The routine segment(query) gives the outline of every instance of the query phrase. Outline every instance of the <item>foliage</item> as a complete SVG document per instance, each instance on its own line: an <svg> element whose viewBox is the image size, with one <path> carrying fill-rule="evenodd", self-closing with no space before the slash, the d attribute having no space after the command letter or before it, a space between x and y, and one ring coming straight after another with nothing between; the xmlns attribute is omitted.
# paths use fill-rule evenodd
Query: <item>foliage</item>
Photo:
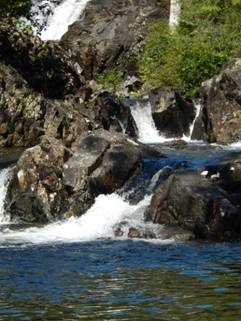
<svg viewBox="0 0 241 321"><path fill-rule="evenodd" d="M100 85L102 88L111 90L116 91L118 87L121 83L123 79L123 74L121 71L117 70L105 70L104 72L97 74L95 74L95 77L94 77L98 85Z"/></svg>
<svg viewBox="0 0 241 321"><path fill-rule="evenodd" d="M197 88L203 81L211 77L219 71L224 62L233 57L241 57L241 43L237 40L241 38L241 0L180 0L182 5L182 11L179 25L175 30L171 30L167 24L161 23L156 23L150 26L148 35L145 41L145 50L139 62L139 70L144 80L151 85L166 85L175 87L180 90L186 91L189 94L194 95Z"/></svg>
<svg viewBox="0 0 241 321"><path fill-rule="evenodd" d="M12 17L17 17L24 16L28 15L31 5L31 1L29 0L0 0L0 20L1 18Z"/></svg>

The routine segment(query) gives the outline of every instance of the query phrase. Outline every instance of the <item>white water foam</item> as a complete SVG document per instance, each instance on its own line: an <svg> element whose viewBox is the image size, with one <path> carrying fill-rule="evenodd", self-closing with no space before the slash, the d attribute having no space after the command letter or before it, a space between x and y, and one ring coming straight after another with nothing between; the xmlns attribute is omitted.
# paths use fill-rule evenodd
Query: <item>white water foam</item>
<svg viewBox="0 0 241 321"><path fill-rule="evenodd" d="M170 10L169 23L170 27L174 27L174 28L178 25L179 21L180 14L181 10L180 0L171 0L170 3Z"/></svg>
<svg viewBox="0 0 241 321"><path fill-rule="evenodd" d="M84 215L79 218L71 218L65 221L53 223L41 228L34 227L16 231L10 229L6 229L0 233L0 244L15 244L24 243L39 244L53 242L73 242L92 241L101 238L114 238L114 227L124 221L126 228L126 232L124 229L124 238L128 233L128 227L139 227L145 225L143 215L146 207L150 204L151 196L147 196L140 202L136 205L131 205L117 194L114 193L110 195L101 195L97 197L95 203ZM149 224L155 227L153 224Z"/></svg>
<svg viewBox="0 0 241 321"><path fill-rule="evenodd" d="M5 213L5 209L4 208L5 204L5 200L8 189L8 188L12 174L11 169L7 168L0 171L0 224L4 224L9 223L10 219L9 218Z"/></svg>
<svg viewBox="0 0 241 321"><path fill-rule="evenodd" d="M63 34L67 32L68 26L74 23L78 19L85 8L89 0L65 0L55 8L53 14L48 17L47 25L45 29L41 33L41 40L60 40Z"/></svg>
<svg viewBox="0 0 241 321"><path fill-rule="evenodd" d="M165 138L164 136L160 135L157 129L156 129L152 114L151 104L148 102L136 102L135 105L131 106L131 113L135 121L138 131L138 138L140 142L148 144L162 143L170 141L173 141L173 139Z"/></svg>
<svg viewBox="0 0 241 321"><path fill-rule="evenodd" d="M183 135L182 140L186 142L199 142L191 139L193 138L191 138L194 130L194 128L196 121L200 114L202 107L201 102L199 101L194 101L195 113L195 117L191 125L190 126L189 132L189 136Z"/></svg>

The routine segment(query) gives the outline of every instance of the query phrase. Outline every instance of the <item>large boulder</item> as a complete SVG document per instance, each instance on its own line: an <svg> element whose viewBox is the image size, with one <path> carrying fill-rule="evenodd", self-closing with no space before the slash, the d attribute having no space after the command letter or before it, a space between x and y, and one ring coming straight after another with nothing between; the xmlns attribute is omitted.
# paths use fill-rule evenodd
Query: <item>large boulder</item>
<svg viewBox="0 0 241 321"><path fill-rule="evenodd" d="M203 84L202 90L204 94L204 104L203 115L202 117L204 122L203 129L205 130L205 134L210 142L230 143L236 141L241 140L241 128L240 124L241 120L241 59L233 59L225 64L219 74Z"/></svg>
<svg viewBox="0 0 241 321"><path fill-rule="evenodd" d="M10 185L7 200L7 210L13 220L30 223L40 223L42 224L74 216L79 216L86 212L94 202L95 197L102 193L110 193L121 187L132 177L138 173L141 167L142 154L139 148L127 140L123 135L110 133L104 130L99 130L92 133L87 133L80 139L73 144L71 149L65 147L61 141L51 137L42 136L40 144L26 150L22 155L17 163L14 178Z"/></svg>
<svg viewBox="0 0 241 321"><path fill-rule="evenodd" d="M161 133L168 137L181 137L184 135L189 136L190 132L190 127L195 117L195 109L194 105L192 101L184 98L182 96L171 89L167 88L158 88L150 91L149 95L149 99L152 107L152 113L153 117L156 127Z"/></svg>
<svg viewBox="0 0 241 321"><path fill-rule="evenodd" d="M1 21L0 28L0 58L8 64L15 68L23 77L27 82L30 87L47 97L54 98L60 98L67 94L74 93L82 84L76 65L71 61L70 56L61 46L53 42L44 42L39 38L17 31L13 24L8 21Z"/></svg>
<svg viewBox="0 0 241 321"><path fill-rule="evenodd" d="M219 241L240 239L241 235L241 219L240 202L229 193L220 185L211 178L202 176L196 172L185 172L173 174L163 183L158 187L153 197L150 205L145 214L146 219L155 223L162 224L166 226L177 226L189 231L193 232L196 238L215 240ZM208 175L208 171L203 172ZM238 194L240 199L241 193Z"/></svg>
<svg viewBox="0 0 241 321"><path fill-rule="evenodd" d="M137 58L143 48L144 40L147 30L146 26L150 23L162 19L167 19L169 16L169 0L131 0L118 1L104 0L93 0L89 2L80 19L70 26L68 31L62 38L61 43L63 46L71 49L75 58L85 71L85 76L89 81L93 75L93 69L97 69L98 71L102 71L107 68L112 68L118 66L126 67L133 65L133 61Z"/></svg>
<svg viewBox="0 0 241 321"><path fill-rule="evenodd" d="M83 138L80 142L76 142L72 147L73 155L64 166L64 181L66 185L79 192L85 188L86 184L86 178L90 190L96 196L101 193L110 193L123 186L128 179L138 172L141 166L142 154L139 147L126 139L125 136L115 133L111 133L101 129L86 135Z"/></svg>

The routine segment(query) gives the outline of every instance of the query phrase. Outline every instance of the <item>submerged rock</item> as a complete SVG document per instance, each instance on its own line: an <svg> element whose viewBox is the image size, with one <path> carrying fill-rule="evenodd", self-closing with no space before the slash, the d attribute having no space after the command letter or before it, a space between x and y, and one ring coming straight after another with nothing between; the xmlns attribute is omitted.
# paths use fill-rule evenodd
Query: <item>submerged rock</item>
<svg viewBox="0 0 241 321"><path fill-rule="evenodd" d="M190 125L191 125L195 117L195 110L193 102L190 100L184 99L182 96L170 89L164 88L152 89L149 94L149 98L152 108L152 113L156 128L160 131L160 133L168 137L183 137L183 135L189 136Z"/></svg>
<svg viewBox="0 0 241 321"><path fill-rule="evenodd" d="M145 214L146 220L154 223L163 224L166 226L177 226L189 231L193 232L196 238L222 241L239 239L241 235L241 219L240 202L235 201L232 194L228 193L223 186L214 180L204 177L197 172L185 172L171 175L167 180L158 187L152 199L151 204Z"/></svg>

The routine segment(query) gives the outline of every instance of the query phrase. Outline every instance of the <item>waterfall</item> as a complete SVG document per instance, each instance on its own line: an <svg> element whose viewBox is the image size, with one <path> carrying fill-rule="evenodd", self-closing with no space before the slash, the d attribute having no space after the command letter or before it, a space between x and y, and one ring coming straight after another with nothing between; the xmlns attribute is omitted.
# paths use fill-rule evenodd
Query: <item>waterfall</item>
<svg viewBox="0 0 241 321"><path fill-rule="evenodd" d="M11 169L7 169L9 168L5 169L2 169L0 172L0 224L4 224L9 223L9 217L6 216L4 207L5 205L5 200L8 189L9 184L12 174L12 173Z"/></svg>
<svg viewBox="0 0 241 321"><path fill-rule="evenodd" d="M192 136L194 128L196 121L200 114L202 106L201 107L201 102L199 101L194 101L195 112L195 116L193 121L190 126L189 132L189 136L184 135L181 139L187 142L192 142Z"/></svg>
<svg viewBox="0 0 241 321"><path fill-rule="evenodd" d="M176 27L178 25L180 13L181 11L181 7L179 1L181 0L171 0L170 3L170 12L169 23L170 27Z"/></svg>
<svg viewBox="0 0 241 321"><path fill-rule="evenodd" d="M163 143L168 141L172 141L174 139L168 139L158 133L160 132L156 129L154 121L152 115L152 111L151 104L148 102L141 102L139 101L132 105L131 106L131 113L135 121L138 131L138 139L143 143Z"/></svg>
<svg viewBox="0 0 241 321"><path fill-rule="evenodd" d="M46 28L41 32L41 36L42 40L60 40L63 34L67 32L68 26L74 23L80 16L85 7L89 0L64 0L61 4L55 7L53 14L48 17Z"/></svg>

